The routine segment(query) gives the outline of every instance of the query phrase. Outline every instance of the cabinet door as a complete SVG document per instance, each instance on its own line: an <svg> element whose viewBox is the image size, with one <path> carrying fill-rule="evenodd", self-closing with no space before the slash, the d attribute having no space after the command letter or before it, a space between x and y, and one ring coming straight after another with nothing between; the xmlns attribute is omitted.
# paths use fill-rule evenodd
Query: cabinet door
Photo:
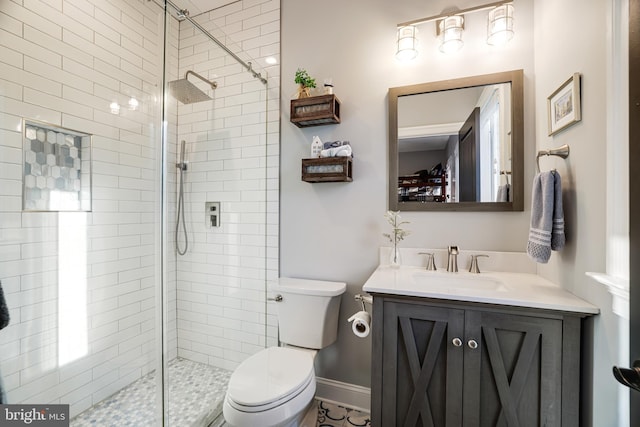
<svg viewBox="0 0 640 427"><path fill-rule="evenodd" d="M382 401L381 426L412 426L457 427L462 425L462 374L464 347L453 344L455 338L462 340L464 324L464 311L460 310L398 302L384 301L384 313L382 381Z"/></svg>
<svg viewBox="0 0 640 427"><path fill-rule="evenodd" d="M511 427L522 426L561 426L562 348L562 320L468 310L465 315L464 404L464 426L507 426Z"/></svg>

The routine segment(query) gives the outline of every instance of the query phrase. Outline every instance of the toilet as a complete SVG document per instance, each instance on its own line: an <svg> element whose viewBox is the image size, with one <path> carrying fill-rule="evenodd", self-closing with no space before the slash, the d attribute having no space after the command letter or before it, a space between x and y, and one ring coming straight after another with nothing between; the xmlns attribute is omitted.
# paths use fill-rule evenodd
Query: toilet
<svg viewBox="0 0 640 427"><path fill-rule="evenodd" d="M312 404L316 389L314 359L318 350L336 341L340 299L346 288L346 283L290 278L280 278L272 290L276 296L276 313L278 318L279 340L284 346L266 348L251 356L241 363L231 375L223 406L223 413L227 425L234 427L297 427Z"/></svg>

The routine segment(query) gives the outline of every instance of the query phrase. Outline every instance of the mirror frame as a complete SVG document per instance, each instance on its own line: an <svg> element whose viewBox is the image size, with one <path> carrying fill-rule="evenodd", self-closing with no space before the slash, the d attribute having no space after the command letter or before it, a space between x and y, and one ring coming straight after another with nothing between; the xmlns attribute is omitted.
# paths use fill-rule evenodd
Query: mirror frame
<svg viewBox="0 0 640 427"><path fill-rule="evenodd" d="M388 146L389 168L388 206L390 210L419 211L524 211L524 187L523 183L524 167L524 118L523 95L523 70L513 70L504 72L482 75L390 88L388 93L389 123L389 137ZM507 83L511 84L512 150L512 166L511 185L513 200L509 202L463 202L449 203L427 202L399 202L397 193L398 169L398 101L399 97L456 89L496 84Z"/></svg>

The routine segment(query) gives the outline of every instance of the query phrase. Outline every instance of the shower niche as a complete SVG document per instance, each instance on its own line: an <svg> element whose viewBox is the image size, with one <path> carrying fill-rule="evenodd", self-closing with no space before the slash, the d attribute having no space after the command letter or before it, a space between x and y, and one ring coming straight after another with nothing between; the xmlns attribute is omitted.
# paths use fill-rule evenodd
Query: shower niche
<svg viewBox="0 0 640 427"><path fill-rule="evenodd" d="M91 211L91 157L92 135L46 123L29 120L23 120L23 211Z"/></svg>

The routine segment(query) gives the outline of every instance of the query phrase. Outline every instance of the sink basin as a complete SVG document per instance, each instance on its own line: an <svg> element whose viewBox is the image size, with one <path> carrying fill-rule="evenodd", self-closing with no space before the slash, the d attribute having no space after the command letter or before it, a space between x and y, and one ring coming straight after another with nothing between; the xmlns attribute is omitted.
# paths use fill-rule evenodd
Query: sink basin
<svg viewBox="0 0 640 427"><path fill-rule="evenodd" d="M498 279L485 275L465 273L461 272L457 273L443 273L428 271L417 271L411 276L416 286L435 292L451 292L458 293L472 291L480 291L503 292L507 291L507 288L503 282Z"/></svg>
<svg viewBox="0 0 640 427"><path fill-rule="evenodd" d="M452 273L441 270L435 271L428 271L423 267L408 266L394 267L382 265L376 269L363 286L364 292L452 300L518 306L576 312L598 314L599 308L579 298L556 285L534 274L490 271L476 274L463 271Z"/></svg>

